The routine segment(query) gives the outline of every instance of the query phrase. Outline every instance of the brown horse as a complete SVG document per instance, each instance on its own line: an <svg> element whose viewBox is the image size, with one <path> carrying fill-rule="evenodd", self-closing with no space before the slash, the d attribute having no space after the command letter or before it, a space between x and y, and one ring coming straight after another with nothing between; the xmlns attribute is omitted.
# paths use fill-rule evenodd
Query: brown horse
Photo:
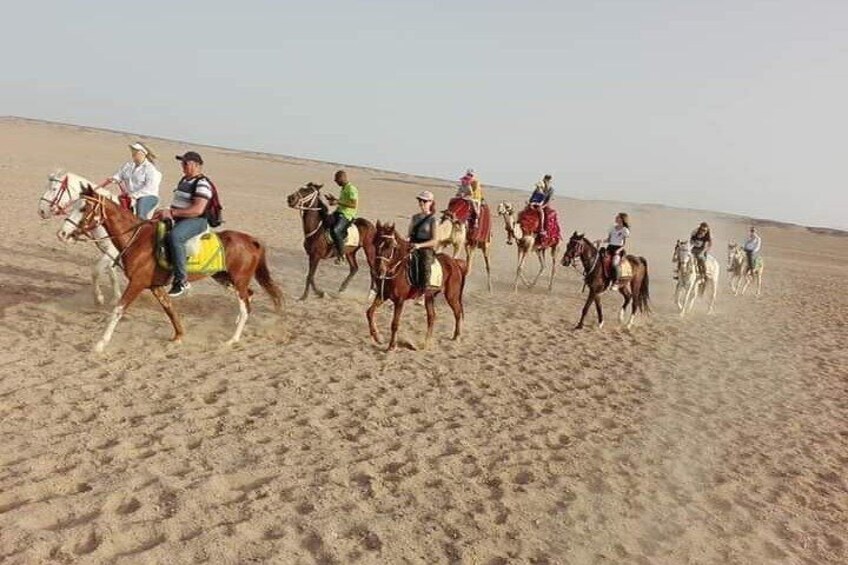
<svg viewBox="0 0 848 565"><path fill-rule="evenodd" d="M324 291L318 289L315 283L315 276L319 261L337 256L337 252L325 229L325 223L330 215L327 206L322 200L320 191L323 185L310 182L287 197L288 206L301 212L304 235L303 245L309 260L309 268L303 293L300 299L305 301L311 288L318 297L324 297ZM356 218L350 227L359 230L359 245L345 247L345 258L349 266L349 273L342 283L338 292L343 292L359 269L356 255L361 247L364 251L369 268L373 270L373 249L374 225L364 218Z"/></svg>
<svg viewBox="0 0 848 565"><path fill-rule="evenodd" d="M378 307L386 300L393 302L394 310L391 326L391 336L387 351L395 349L397 345L397 335L404 302L423 295L427 314L427 332L424 347L428 345L432 336L435 319L434 298L440 292L444 292L445 298L454 314L455 320L454 340L459 338L461 330L461 321L464 315L462 298L467 272L465 261L442 254L436 256L443 272L441 287L429 287L423 290L413 285L409 276L409 270L412 259L412 245L398 234L394 224L382 224L378 221L376 226L375 241L376 270L377 280L375 298L366 313L370 333L373 340L378 344L382 343L380 335L374 320L374 315Z"/></svg>
<svg viewBox="0 0 848 565"><path fill-rule="evenodd" d="M569 241L562 260L562 266L569 266L579 257L584 267L584 282L589 291L589 295L583 308L580 319L575 329L581 329L590 306L594 302L597 310L599 329L604 325L603 314L599 295L607 289L612 281L607 271L608 267L601 252L581 233L575 231ZM632 311L625 327L630 328L639 312L650 313L649 300L649 278L646 258L628 255L623 258L622 267L625 260L631 268L632 274L628 276L623 276L619 282L619 291L624 297L624 302L619 313L619 321L624 324L624 318L628 305L632 305Z"/></svg>
<svg viewBox="0 0 848 565"><path fill-rule="evenodd" d="M482 203L480 207L480 216L473 231L468 224L473 209L470 201L462 198L453 198L443 212L437 228L437 236L439 240L438 249L450 246L454 249L452 255L455 259L461 246L464 248L468 272L470 271L475 251L479 249L482 253L486 269L488 292L492 291L490 259L490 249L492 237L490 209L486 203Z"/></svg>
<svg viewBox="0 0 848 565"><path fill-rule="evenodd" d="M184 334L182 324L164 287L171 276L171 272L159 266L156 257L156 222L142 221L107 198L94 192L90 186L83 190L81 198L75 203L58 234L60 239L81 238L102 225L118 251L128 283L112 314L104 335L94 348L101 352L110 341L117 324L131 303L146 289L150 289L168 315L174 329L173 341L179 342ZM250 281L254 278L269 293L277 313L281 311L283 295L272 279L267 266L265 247L251 235L226 229L218 233L225 252L225 270L211 275L219 284L235 289L239 302L239 313L234 334L227 344L232 344L239 340L250 311ZM190 275L192 281L208 275Z"/></svg>

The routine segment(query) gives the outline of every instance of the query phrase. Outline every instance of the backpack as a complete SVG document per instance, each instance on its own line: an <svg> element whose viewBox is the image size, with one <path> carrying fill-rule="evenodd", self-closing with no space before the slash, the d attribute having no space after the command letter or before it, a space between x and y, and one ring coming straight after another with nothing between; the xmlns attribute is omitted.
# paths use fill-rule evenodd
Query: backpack
<svg viewBox="0 0 848 565"><path fill-rule="evenodd" d="M204 175L199 175L194 181L192 185L192 192L196 192L197 184L201 179L205 179L209 184L211 188L212 196L208 203L204 214L210 227L218 227L223 223L222 214L223 208L221 204L216 186L209 178Z"/></svg>

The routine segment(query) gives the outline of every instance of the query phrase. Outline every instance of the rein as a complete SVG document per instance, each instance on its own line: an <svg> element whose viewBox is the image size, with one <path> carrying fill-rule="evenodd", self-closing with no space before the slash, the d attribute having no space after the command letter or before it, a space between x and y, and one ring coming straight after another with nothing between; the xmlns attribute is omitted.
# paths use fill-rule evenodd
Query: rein
<svg viewBox="0 0 848 565"><path fill-rule="evenodd" d="M66 207L59 206L63 197L67 196L70 205L72 202L72 198L68 184L68 175L66 175L61 179L51 175L48 179L52 182L61 182L60 186L55 196L51 199L46 198L42 195L39 201L43 201L48 202L51 210L55 216L66 214Z"/></svg>
<svg viewBox="0 0 848 565"><path fill-rule="evenodd" d="M380 297L385 296L385 287L386 281L395 279L399 273L399 269L403 265L403 261L413 254L414 249L410 248L409 252L404 256L400 256L392 266L391 262L395 259L395 252L399 247L396 245L392 247L391 254L387 257L377 255L376 260L390 264L385 267L385 272L376 276L380 281ZM383 234L379 237L386 239L391 239L393 242L398 243L395 234Z"/></svg>
<svg viewBox="0 0 848 565"><path fill-rule="evenodd" d="M87 240L93 242L105 255L105 252L99 243L106 240L111 240L112 236L107 231L107 235L103 237L93 237L90 232L97 228L102 227L106 218L104 203L104 197L100 196L95 197L83 196L86 201L95 203L94 207L91 211L87 211L81 222L77 223L68 218L64 220L72 225L76 228L72 234L73 236L82 235L86 236ZM146 220L142 220L116 236L124 235L132 231L129 241L113 260L112 267L118 266L122 258L135 241L142 227L150 222ZM93 220L99 209L101 218L96 225L87 226L89 215Z"/></svg>

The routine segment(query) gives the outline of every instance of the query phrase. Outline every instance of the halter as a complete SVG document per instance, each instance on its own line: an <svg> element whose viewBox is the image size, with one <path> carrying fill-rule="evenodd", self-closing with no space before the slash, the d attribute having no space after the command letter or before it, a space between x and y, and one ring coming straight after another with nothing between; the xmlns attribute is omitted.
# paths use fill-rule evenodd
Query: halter
<svg viewBox="0 0 848 565"><path fill-rule="evenodd" d="M49 203L50 210L53 212L54 216L64 215L68 207L59 205L65 196L69 200L68 204L72 203L72 198L68 184L68 175L65 175L62 179L51 175L47 178L52 183L61 182L60 186L55 196L51 199L46 198L42 195L39 201L44 201Z"/></svg>

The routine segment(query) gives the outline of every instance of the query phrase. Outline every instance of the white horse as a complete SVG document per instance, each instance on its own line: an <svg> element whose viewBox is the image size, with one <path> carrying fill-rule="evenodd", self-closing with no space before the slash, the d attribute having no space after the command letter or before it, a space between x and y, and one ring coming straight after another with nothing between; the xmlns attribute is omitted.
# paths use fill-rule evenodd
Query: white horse
<svg viewBox="0 0 848 565"><path fill-rule="evenodd" d="M761 257L756 260L754 268L749 272L747 257L743 248L735 242L728 243L728 271L730 275L730 287L734 295L744 294L752 280L756 278L757 288L756 296L760 297L762 286L763 262Z"/></svg>
<svg viewBox="0 0 848 565"><path fill-rule="evenodd" d="M48 177L48 183L46 189L39 200L38 213L42 219L67 215L69 209L80 197L83 187L96 185L82 177L70 172L58 171ZM92 268L91 274L94 290L94 298L96 303L102 305L104 301L104 296L100 288L100 281L104 274L109 276L111 282L113 294L113 301L117 301L121 294L121 290L116 259L120 255L101 226L91 233L102 256ZM97 191L114 200L114 196L109 191Z"/></svg>
<svg viewBox="0 0 848 565"><path fill-rule="evenodd" d="M699 295L704 295L708 281L711 287L711 296L708 308L708 313L713 314L718 288L720 272L720 265L714 257L707 255L705 262L706 280L702 279L698 275L694 257L689 242L684 240L677 240L672 260L676 265L677 285L675 291L675 301L682 317L693 308L695 300Z"/></svg>

